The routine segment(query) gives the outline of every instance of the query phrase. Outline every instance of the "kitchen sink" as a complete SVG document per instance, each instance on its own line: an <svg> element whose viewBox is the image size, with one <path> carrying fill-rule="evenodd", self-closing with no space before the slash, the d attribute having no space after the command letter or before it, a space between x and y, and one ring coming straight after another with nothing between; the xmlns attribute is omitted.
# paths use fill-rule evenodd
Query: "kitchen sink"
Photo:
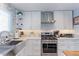
<svg viewBox="0 0 79 59"><path fill-rule="evenodd" d="M23 41L21 40L17 41L12 41L7 44L8 45L16 45L21 42Z"/></svg>
<svg viewBox="0 0 79 59"><path fill-rule="evenodd" d="M8 54L12 55L16 55L21 49L22 48L24 47L25 43L24 44L23 40L13 40L8 42L4 44L1 44L0 47L0 52L1 54L4 50L5 53L6 49L8 51L10 47L11 50L12 51L7 54L10 55ZM7 52L6 51L6 53L7 53Z"/></svg>

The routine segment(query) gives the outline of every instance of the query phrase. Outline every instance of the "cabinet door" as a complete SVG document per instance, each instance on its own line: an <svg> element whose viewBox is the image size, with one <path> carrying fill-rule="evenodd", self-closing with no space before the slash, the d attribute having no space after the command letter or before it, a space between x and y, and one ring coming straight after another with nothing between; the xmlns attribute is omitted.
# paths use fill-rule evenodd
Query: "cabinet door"
<svg viewBox="0 0 79 59"><path fill-rule="evenodd" d="M54 20L56 20L55 24L54 25L55 29L63 29L63 11L54 11Z"/></svg>
<svg viewBox="0 0 79 59"><path fill-rule="evenodd" d="M32 40L28 39L27 40L27 41L25 45L25 55L28 56L32 56L32 48L33 44L32 46Z"/></svg>
<svg viewBox="0 0 79 59"><path fill-rule="evenodd" d="M32 52L33 56L40 56L41 54L41 39L36 39L32 40L32 46L33 44L32 48Z"/></svg>
<svg viewBox="0 0 79 59"><path fill-rule="evenodd" d="M54 11L54 19L56 20L55 24L55 28L58 29L72 29L73 25L72 16L72 11Z"/></svg>
<svg viewBox="0 0 79 59"><path fill-rule="evenodd" d="M64 21L63 25L64 23L64 29L72 29L73 25L72 16L72 11L63 11L64 15L64 19L63 19Z"/></svg>
<svg viewBox="0 0 79 59"><path fill-rule="evenodd" d="M66 50L71 50L76 51L77 50L78 52L79 48L79 39L59 39L58 42L58 55L62 55L60 56L64 55L63 51Z"/></svg>
<svg viewBox="0 0 79 59"><path fill-rule="evenodd" d="M26 12L24 13L23 24L23 29L29 30L30 28L31 30L31 12Z"/></svg>
<svg viewBox="0 0 79 59"><path fill-rule="evenodd" d="M28 56L40 56L41 54L41 39L28 39L26 43L25 54Z"/></svg>
<svg viewBox="0 0 79 59"><path fill-rule="evenodd" d="M32 29L33 29L37 30L41 28L41 12L32 12L32 18L31 23L32 27L31 25Z"/></svg>
<svg viewBox="0 0 79 59"><path fill-rule="evenodd" d="M25 56L25 47L23 48L22 49L16 56Z"/></svg>
<svg viewBox="0 0 79 59"><path fill-rule="evenodd" d="M58 54L59 56L63 56L64 55L64 51L67 50L74 50L74 44L72 42L73 39L59 39L58 42Z"/></svg>
<svg viewBox="0 0 79 59"><path fill-rule="evenodd" d="M74 48L75 52L77 50L79 50L79 39L73 39L72 41Z"/></svg>

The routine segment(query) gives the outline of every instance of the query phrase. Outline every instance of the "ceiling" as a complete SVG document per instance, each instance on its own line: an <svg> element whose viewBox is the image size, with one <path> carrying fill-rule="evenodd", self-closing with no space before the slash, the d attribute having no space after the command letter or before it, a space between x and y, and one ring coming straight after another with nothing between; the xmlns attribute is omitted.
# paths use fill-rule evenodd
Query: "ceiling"
<svg viewBox="0 0 79 59"><path fill-rule="evenodd" d="M79 3L10 3L11 6L22 11L46 11L59 10L72 10L79 9Z"/></svg>

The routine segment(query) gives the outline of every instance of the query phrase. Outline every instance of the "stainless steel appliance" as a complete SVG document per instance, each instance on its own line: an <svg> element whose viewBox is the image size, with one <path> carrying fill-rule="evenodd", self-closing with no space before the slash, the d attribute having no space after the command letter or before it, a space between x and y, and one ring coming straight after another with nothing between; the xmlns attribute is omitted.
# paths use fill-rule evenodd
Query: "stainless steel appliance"
<svg viewBox="0 0 79 59"><path fill-rule="evenodd" d="M41 55L44 56L57 56L57 39L53 34L52 32L45 32L41 33L41 39L42 47L41 45L42 49L41 47L42 52Z"/></svg>

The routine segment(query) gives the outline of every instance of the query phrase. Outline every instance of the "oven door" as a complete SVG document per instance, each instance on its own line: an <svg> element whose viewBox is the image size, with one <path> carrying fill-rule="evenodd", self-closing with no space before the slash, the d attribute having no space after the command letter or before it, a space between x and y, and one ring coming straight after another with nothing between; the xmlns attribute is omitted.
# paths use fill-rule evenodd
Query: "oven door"
<svg viewBox="0 0 79 59"><path fill-rule="evenodd" d="M42 54L41 52L42 56L57 56L58 55L57 52L57 40L43 40L41 41L42 45L41 48L42 46Z"/></svg>
<svg viewBox="0 0 79 59"><path fill-rule="evenodd" d="M57 53L57 44L50 43L48 44L43 44L42 47L43 49L43 53Z"/></svg>

